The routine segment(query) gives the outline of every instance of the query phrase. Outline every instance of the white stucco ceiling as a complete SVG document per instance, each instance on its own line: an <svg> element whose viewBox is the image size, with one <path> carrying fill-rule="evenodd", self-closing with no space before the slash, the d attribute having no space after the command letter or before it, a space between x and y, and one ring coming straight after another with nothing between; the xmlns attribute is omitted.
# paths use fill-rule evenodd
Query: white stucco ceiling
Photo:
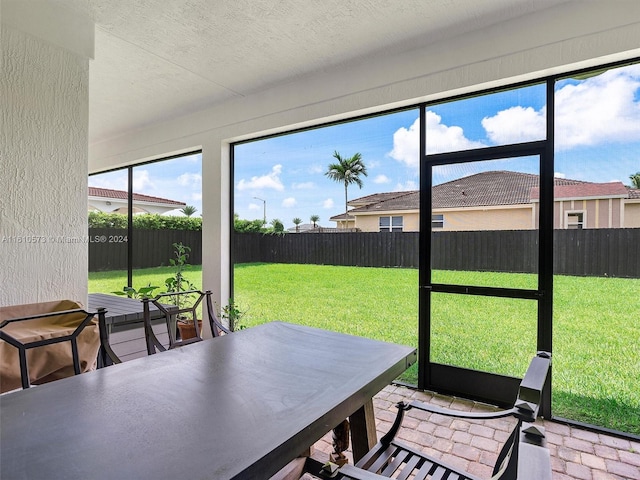
<svg viewBox="0 0 640 480"><path fill-rule="evenodd" d="M276 85L300 80L317 73L335 73L336 81L351 62L369 62L499 23L562 3L567 0L233 0L50 0L62 7L73 9L91 17L96 23L95 57L90 66L90 142L105 140L173 117L209 107L234 97L251 95Z"/></svg>

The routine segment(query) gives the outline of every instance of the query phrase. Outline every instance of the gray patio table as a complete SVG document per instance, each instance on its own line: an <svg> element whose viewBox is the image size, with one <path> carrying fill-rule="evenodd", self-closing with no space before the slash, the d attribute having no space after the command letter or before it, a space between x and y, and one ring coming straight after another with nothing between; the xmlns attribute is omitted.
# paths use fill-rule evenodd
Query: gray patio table
<svg viewBox="0 0 640 480"><path fill-rule="evenodd" d="M144 317L142 300L119 295L99 293L90 293L88 296L88 307L90 311L96 311L100 308L106 308L105 318L107 341L112 333L116 332L131 331L131 330L140 332L132 337L128 337L129 341L133 338L144 339L143 325ZM152 303L150 303L150 313L153 324L160 323L164 323L164 314ZM171 338L171 342L176 340L176 331L175 318L171 318L172 323L172 328L168 328L166 332ZM164 305L169 310L176 307L172 305ZM97 365L102 366L100 358ZM126 356L121 358L125 360Z"/></svg>
<svg viewBox="0 0 640 480"><path fill-rule="evenodd" d="M351 418L354 454L357 458L376 441L372 397L416 360L414 348L282 322L273 322L174 350L130 361L0 397L0 442L2 446L1 479L122 479L126 478L261 479L269 478L347 417Z"/></svg>
<svg viewBox="0 0 640 480"><path fill-rule="evenodd" d="M119 326L134 323L139 323L143 322L143 305L140 300L123 296L99 293L90 293L88 296L88 310L95 311L101 307L106 308L106 322L107 326ZM159 312L156 306L151 303L150 308L152 315L154 319L154 310L157 317L161 317L163 312Z"/></svg>

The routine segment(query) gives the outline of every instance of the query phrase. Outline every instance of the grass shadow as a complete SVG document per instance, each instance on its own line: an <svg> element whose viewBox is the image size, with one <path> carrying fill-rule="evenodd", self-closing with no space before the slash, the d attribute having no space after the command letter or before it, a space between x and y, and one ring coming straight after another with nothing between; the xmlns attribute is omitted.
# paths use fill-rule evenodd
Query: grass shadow
<svg viewBox="0 0 640 480"><path fill-rule="evenodd" d="M632 405L610 398L601 398L579 395L560 390L554 390L552 394L552 412L555 417L559 417L636 435L640 435L640 407Z"/></svg>

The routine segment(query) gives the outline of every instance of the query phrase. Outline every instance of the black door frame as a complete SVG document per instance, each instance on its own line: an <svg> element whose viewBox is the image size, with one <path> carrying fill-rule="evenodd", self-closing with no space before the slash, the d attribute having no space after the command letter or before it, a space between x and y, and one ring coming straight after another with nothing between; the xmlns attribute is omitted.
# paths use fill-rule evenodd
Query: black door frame
<svg viewBox="0 0 640 480"><path fill-rule="evenodd" d="M420 211L427 213L420 216L420 232L419 303L419 362L418 387L504 405L512 405L521 379L431 362L431 293L443 293L537 300L537 329L536 350L552 353L553 258L553 205L554 171L553 124L554 82L550 78L546 82L547 120L547 140L446 153L426 155L426 104L421 105L420 140ZM432 168L435 166L537 155L539 159L540 185L539 238L538 247L538 285L536 289L520 289L463 285L433 284L431 274L431 254ZM543 400L542 413L546 418L551 418L551 393L548 387Z"/></svg>

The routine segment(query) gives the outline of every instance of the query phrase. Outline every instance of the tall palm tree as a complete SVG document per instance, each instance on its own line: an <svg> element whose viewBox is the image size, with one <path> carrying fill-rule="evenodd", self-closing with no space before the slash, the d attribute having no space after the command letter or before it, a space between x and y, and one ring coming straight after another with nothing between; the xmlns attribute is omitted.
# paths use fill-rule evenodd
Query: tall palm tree
<svg viewBox="0 0 640 480"><path fill-rule="evenodd" d="M313 224L313 228L315 228L317 227L317 223L320 219L321 218L317 215L311 215L310 220Z"/></svg>
<svg viewBox="0 0 640 480"><path fill-rule="evenodd" d="M632 187L637 188L635 189L640 189L640 171L634 174L630 175L629 179L630 178L632 183Z"/></svg>
<svg viewBox="0 0 640 480"><path fill-rule="evenodd" d="M329 164L328 171L324 174L336 182L344 183L345 191L345 214L347 215L348 200L347 193L349 184L355 184L362 188L363 182L360 177L368 175L360 153L355 154L349 158L344 158L335 150L333 156L338 162Z"/></svg>
<svg viewBox="0 0 640 480"><path fill-rule="evenodd" d="M180 210L185 216L189 217L195 213L197 212L197 208L193 206L187 205Z"/></svg>
<svg viewBox="0 0 640 480"><path fill-rule="evenodd" d="M297 217L292 220L295 225L296 229L296 232L299 232L299 226L302 222L302 220L298 217Z"/></svg>

